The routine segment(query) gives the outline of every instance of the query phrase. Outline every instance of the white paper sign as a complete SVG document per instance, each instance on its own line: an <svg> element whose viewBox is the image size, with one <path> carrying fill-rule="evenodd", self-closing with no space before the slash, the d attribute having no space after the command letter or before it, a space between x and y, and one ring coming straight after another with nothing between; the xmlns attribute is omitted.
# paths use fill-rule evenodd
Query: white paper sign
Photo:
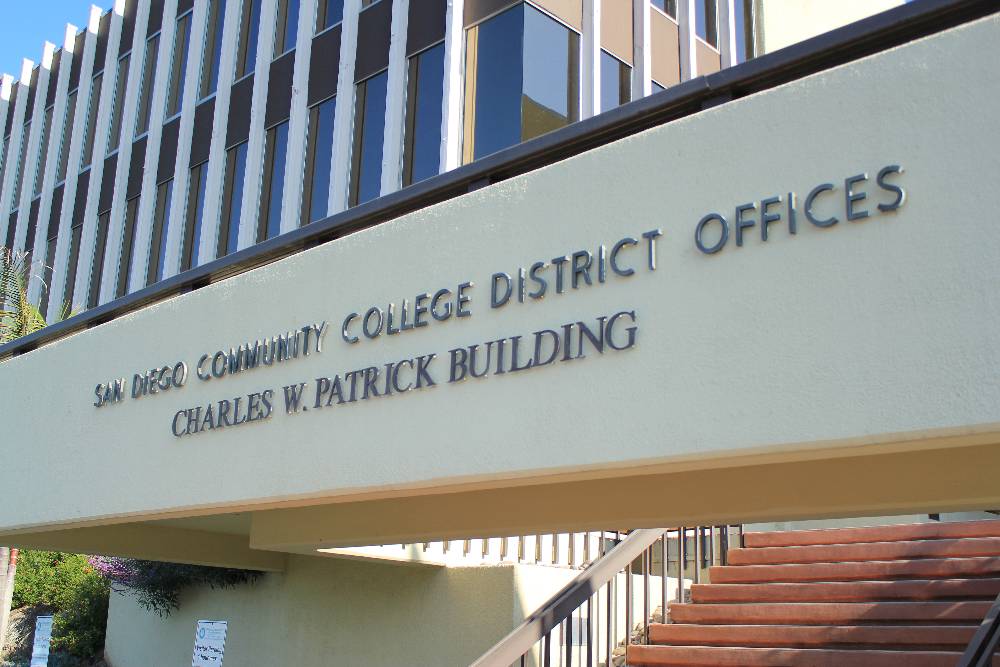
<svg viewBox="0 0 1000 667"><path fill-rule="evenodd" d="M36 618L32 655L30 662L30 667L47 667L48 663L53 620L53 616L40 616Z"/></svg>
<svg viewBox="0 0 1000 667"><path fill-rule="evenodd" d="M221 667L223 662L228 621L199 620L197 621L192 662L192 667Z"/></svg>

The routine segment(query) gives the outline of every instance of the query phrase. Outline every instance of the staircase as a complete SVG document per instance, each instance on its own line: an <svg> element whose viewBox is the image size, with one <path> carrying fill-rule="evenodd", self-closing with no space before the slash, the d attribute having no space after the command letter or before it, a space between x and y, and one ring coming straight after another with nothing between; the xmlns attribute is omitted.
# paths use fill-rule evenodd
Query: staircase
<svg viewBox="0 0 1000 667"><path fill-rule="evenodd" d="M690 604L673 603L669 608L669 624L651 624L647 644L628 647L628 665L756 665L826 667L954 667L1000 590L1000 520L745 534L745 548L730 549L728 565L710 568L710 584L692 584ZM1000 656L992 662L1000 667Z"/></svg>

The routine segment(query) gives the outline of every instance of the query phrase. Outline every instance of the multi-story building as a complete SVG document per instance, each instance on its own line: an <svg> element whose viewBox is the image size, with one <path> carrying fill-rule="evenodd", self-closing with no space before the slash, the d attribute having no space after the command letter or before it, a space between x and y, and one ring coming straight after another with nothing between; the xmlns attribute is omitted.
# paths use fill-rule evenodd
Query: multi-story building
<svg viewBox="0 0 1000 667"><path fill-rule="evenodd" d="M246 665L407 664L623 664L755 664L888 664L883 645L918 664L953 664L1000 588L1000 530L995 522L928 523L1000 507L995 471L1000 463L1000 310L995 283L1000 234L983 203L1000 170L995 122L1000 15L989 0L531 0L122 0L25 67L18 82L5 76L1 97L0 240L47 268L28 296L54 321L68 301L75 316L1 347L0 544L267 571L254 588L188 590L179 613L163 621L117 593L112 597L107 651L115 667L179 664L191 654L191 629L198 619L228 620L227 661ZM886 523L888 517L920 526L774 536L790 522ZM707 607L732 628L664 628ZM803 606L757 608L775 596Z"/></svg>
<svg viewBox="0 0 1000 667"><path fill-rule="evenodd" d="M120 1L108 12L93 11L84 30L69 28L61 50L47 44L39 66L26 62L19 82L4 78L1 114L4 126L1 208L6 247L32 251L33 259L49 268L49 289L37 287L33 295L52 319L67 301L76 313L138 290L166 278L552 130L746 58L754 50L753 3L740 0L679 2L504 2L300 0Z"/></svg>

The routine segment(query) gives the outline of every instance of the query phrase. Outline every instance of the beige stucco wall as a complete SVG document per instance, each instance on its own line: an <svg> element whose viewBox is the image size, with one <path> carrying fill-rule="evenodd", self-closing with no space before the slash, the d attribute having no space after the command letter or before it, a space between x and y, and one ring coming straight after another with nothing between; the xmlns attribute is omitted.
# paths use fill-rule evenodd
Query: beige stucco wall
<svg viewBox="0 0 1000 667"><path fill-rule="evenodd" d="M338 559L292 556L285 573L267 575L255 585L228 590L195 589L183 594L180 610L164 619L141 608L131 597L113 594L109 615L106 651L113 667L146 667L190 664L195 626L197 619L228 620L225 664L234 667L293 665L297 667L428 665L463 667L477 658L574 575L576 571L548 567L512 565L478 568L445 568L367 563Z"/></svg>
<svg viewBox="0 0 1000 667"><path fill-rule="evenodd" d="M762 37L761 53L768 53L903 4L906 0L761 0L759 6L761 15Z"/></svg>
<svg viewBox="0 0 1000 667"><path fill-rule="evenodd" d="M811 451L830 458L873 445L905 452L970 443L993 445L1000 421L1000 297L995 287L1000 235L989 200L1000 171L1000 138L989 110L999 105L1000 20L995 16L679 120L175 298L5 362L0 369L0 396L10 397L3 430L11 442L29 443L1 469L0 529L375 497L379 494L403 496L465 484L507 491L517 482L558 474L610 476L698 467L704 470L759 456L780 462ZM432 352L438 353L437 387L298 415L276 414L267 421L179 439L169 433L174 411L269 388L296 382ZM820 230L799 213L797 235L776 223L766 244L753 227L743 247L705 256L694 247L693 230L701 216L773 195L804 194L821 182L838 188L816 204L819 214L842 213L845 177L901 163L908 201L899 211L880 214L874 206L891 198L867 181L869 219ZM640 329L636 348L519 373L447 384L447 350L621 311L635 309ZM324 319L332 325L323 353L220 380L190 382L184 390L94 409L93 384L182 358L192 365L200 355ZM632 236L660 227L657 271L643 269L643 246L628 251L636 275L494 310L489 308L489 275ZM472 280L473 316L350 346L337 337L344 314ZM409 541L440 515L416 512L417 504L396 513L411 535L387 537L368 521L376 540ZM606 525L634 525L630 484L620 495L595 501L619 511ZM952 502L964 485L936 486L940 470L923 471L938 507ZM515 489L488 505L527 516L543 510L514 504L523 496ZM716 495L710 482L686 494L691 505L706 507ZM734 495L769 488L748 473ZM466 534L494 534L488 510ZM889 503L900 475L887 475L879 488ZM976 506L990 507L1000 492L993 484ZM865 497L854 513L884 511ZM746 503L716 508L734 519ZM590 510L570 503L580 522ZM672 505L651 506L668 518Z"/></svg>

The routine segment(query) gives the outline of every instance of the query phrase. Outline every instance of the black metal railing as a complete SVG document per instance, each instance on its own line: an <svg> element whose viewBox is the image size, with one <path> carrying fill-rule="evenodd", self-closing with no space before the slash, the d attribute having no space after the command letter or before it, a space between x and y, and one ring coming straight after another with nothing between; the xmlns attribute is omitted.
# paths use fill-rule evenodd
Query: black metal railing
<svg viewBox="0 0 1000 667"><path fill-rule="evenodd" d="M986 667L993 664L993 659L997 654L997 650L1000 645L1000 596L999 594L994 603L987 613L958 663L958 667Z"/></svg>
<svg viewBox="0 0 1000 667"><path fill-rule="evenodd" d="M650 623L668 622L670 601L685 601L690 584L702 582L711 566L725 564L731 542L742 545L742 526L714 526L664 529L645 529L633 531L617 539L602 541L598 558L501 641L473 663L473 667L508 667L512 665L548 667L608 667L625 664L628 645L647 642Z"/></svg>

